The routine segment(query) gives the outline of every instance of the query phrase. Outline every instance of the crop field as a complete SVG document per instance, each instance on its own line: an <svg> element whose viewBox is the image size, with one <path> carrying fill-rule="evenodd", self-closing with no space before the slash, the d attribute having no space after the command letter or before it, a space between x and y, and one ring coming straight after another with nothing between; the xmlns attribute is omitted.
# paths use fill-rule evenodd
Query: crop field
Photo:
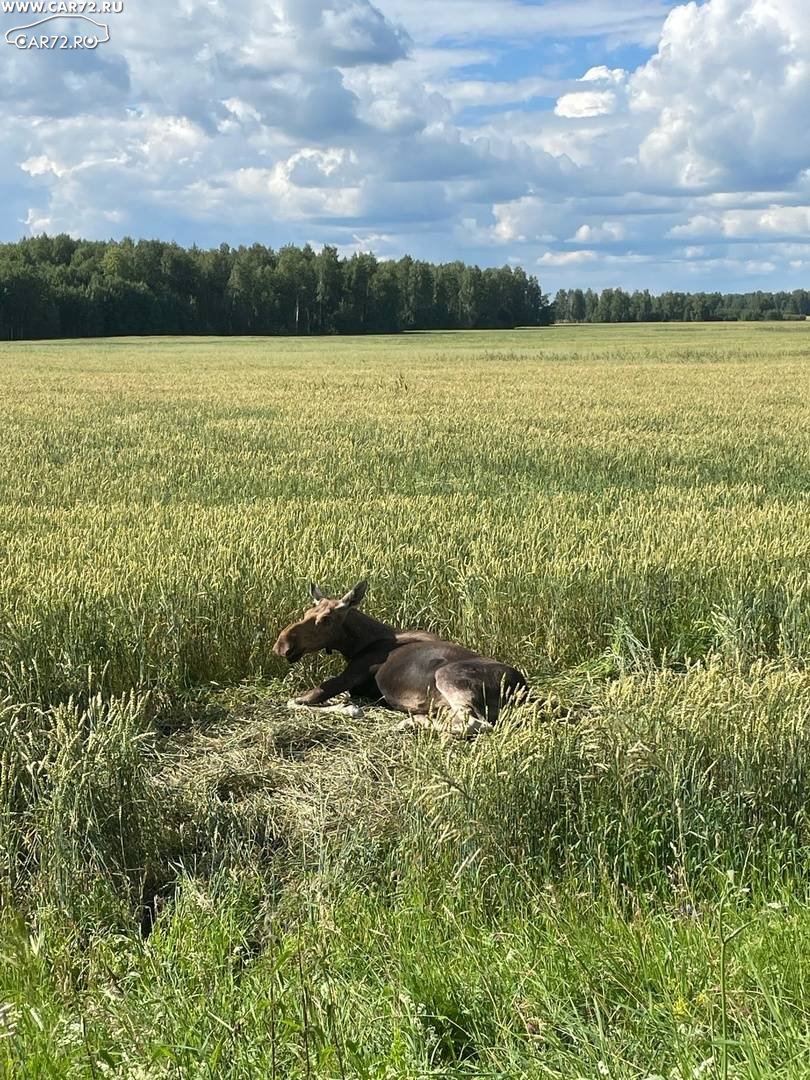
<svg viewBox="0 0 810 1080"><path fill-rule="evenodd" d="M32 1078L354 1078L489 1077L638 1080L807 1078L810 1067L810 324L555 327L537 330L314 339L136 339L0 344L0 1076ZM395 714L371 708L363 719L288 710L285 701L337 666L338 657L311 657L289 670L271 651L278 630L305 608L310 579L334 595L368 576L366 611L393 623L431 629L522 668L534 688L531 703L506 712L495 734L471 742L394 734Z"/></svg>

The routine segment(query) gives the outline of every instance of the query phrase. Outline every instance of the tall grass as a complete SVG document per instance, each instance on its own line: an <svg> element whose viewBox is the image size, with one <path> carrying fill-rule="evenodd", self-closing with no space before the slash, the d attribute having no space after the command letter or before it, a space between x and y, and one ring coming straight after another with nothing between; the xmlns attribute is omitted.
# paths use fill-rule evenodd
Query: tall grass
<svg viewBox="0 0 810 1080"><path fill-rule="evenodd" d="M714 647L802 660L808 635L806 576L810 466L810 389L804 329L777 334L755 329L560 330L507 335L462 334L367 340L126 343L5 346L0 351L4 400L0 598L3 681L13 697L62 699L85 685L88 666L106 680L95 688L122 694L134 685L178 687L278 672L270 651L276 627L299 608L303 582L313 576L336 588L364 572L372 575L374 609L390 619L425 623L539 671L580 663L605 649L620 621L660 659L696 658Z"/></svg>
<svg viewBox="0 0 810 1080"><path fill-rule="evenodd" d="M258 1076L805 1077L810 1069L806 1011L810 762L807 575L810 460L806 329L671 326L313 341L130 341L0 346L3 403L0 545L0 1064L7 1076ZM536 690L534 703L507 716L495 736L468 746L394 736L391 716L374 711L364 720L287 714L282 702L331 662L319 657L288 673L270 651L277 629L302 607L309 578L335 590L370 575L369 610L398 623L429 627L525 667Z"/></svg>

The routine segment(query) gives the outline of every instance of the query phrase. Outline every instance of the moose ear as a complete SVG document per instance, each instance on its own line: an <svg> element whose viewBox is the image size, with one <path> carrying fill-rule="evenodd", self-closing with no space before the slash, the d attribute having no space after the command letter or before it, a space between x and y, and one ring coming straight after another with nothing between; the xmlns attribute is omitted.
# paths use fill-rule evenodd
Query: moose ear
<svg viewBox="0 0 810 1080"><path fill-rule="evenodd" d="M340 605L346 607L355 606L360 604L365 596L368 588L368 580L362 580L351 590L347 594L341 598Z"/></svg>
<svg viewBox="0 0 810 1080"><path fill-rule="evenodd" d="M310 583L309 589L311 598L316 602L323 600L325 596L318 586L314 583Z"/></svg>

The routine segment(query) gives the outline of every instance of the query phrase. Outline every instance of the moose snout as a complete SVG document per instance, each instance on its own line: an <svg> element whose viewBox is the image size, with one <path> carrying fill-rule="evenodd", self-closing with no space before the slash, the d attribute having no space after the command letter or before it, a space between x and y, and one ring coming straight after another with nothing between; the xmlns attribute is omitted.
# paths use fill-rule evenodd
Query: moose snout
<svg viewBox="0 0 810 1080"><path fill-rule="evenodd" d="M287 659L289 663L294 663L301 655L297 649L293 641L283 635L281 635L277 640L273 648L273 652L280 657Z"/></svg>

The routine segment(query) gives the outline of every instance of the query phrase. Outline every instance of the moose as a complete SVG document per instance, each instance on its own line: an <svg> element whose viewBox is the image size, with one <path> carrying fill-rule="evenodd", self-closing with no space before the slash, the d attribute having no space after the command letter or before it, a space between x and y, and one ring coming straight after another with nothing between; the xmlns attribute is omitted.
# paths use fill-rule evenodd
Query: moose
<svg viewBox="0 0 810 1080"><path fill-rule="evenodd" d="M381 702L394 710L409 714L398 730L406 731L428 726L447 727L453 735L470 736L493 728L503 703L525 697L528 692L527 680L519 670L422 630L399 630L358 610L369 586L364 579L339 599L327 597L315 584L310 585L312 605L301 618L281 631L273 651L293 665L305 655L321 651L341 653L347 662L343 671L293 700L292 706L316 708L345 693Z"/></svg>

